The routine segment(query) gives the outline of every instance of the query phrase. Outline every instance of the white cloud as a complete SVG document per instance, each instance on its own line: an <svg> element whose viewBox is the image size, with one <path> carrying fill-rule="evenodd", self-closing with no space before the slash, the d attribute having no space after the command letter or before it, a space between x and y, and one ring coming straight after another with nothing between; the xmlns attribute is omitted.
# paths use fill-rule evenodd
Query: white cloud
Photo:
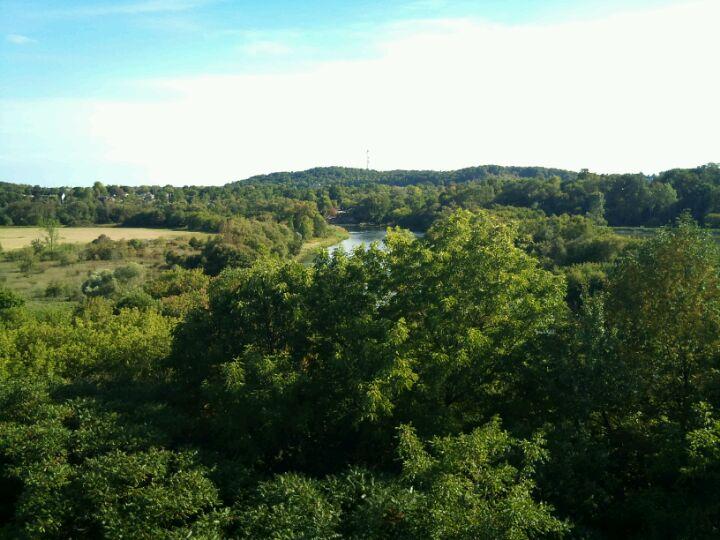
<svg viewBox="0 0 720 540"><path fill-rule="evenodd" d="M487 163L588 168L602 172L627 171L650 172L720 160L720 105L720 74L715 67L720 41L715 22L720 19L720 3L708 0L659 9L613 16L598 20L541 25L507 26L470 20L446 20L407 25L379 44L377 59L323 63L301 71L278 74L197 77L147 82L168 96L166 100L142 102L76 102L75 118L84 119L78 133L93 139L97 161L135 171L137 181L166 183L221 183L257 173L325 165L364 166L365 148L371 148L373 167L449 169Z"/></svg>
<svg viewBox="0 0 720 540"><path fill-rule="evenodd" d="M12 44L17 45L25 45L29 44L36 43L36 40L20 34L9 34L4 37L6 37L6 41Z"/></svg>

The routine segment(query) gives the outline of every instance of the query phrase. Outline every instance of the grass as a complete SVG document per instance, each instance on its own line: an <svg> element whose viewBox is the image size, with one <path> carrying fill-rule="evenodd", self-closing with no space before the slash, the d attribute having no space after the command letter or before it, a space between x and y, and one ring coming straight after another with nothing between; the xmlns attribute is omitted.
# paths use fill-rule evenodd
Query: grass
<svg viewBox="0 0 720 540"><path fill-rule="evenodd" d="M198 237L207 237L208 233L166 229L138 228L130 228L111 226L96 226L92 227L63 227L59 229L60 243L88 243L103 234L114 240L129 239L149 240L161 238ZM0 231L0 244L4 250L10 250L22 248L30 245L33 240L45 238L45 234L42 228L36 227L13 227L1 226Z"/></svg>
<svg viewBox="0 0 720 540"><path fill-rule="evenodd" d="M1 284L18 293L27 299L42 303L57 301L52 298L45 299L45 291L50 283L55 282L78 289L91 272L108 269L113 270L120 266L124 266L131 262L138 262L150 273L157 270L165 262L160 258L144 258L130 258L106 261L99 260L85 261L79 261L67 266L60 266L57 262L51 261L39 262L36 267L27 275L19 271L17 263L6 261L0 262L0 280Z"/></svg>
<svg viewBox="0 0 720 540"><path fill-rule="evenodd" d="M321 238L314 239L308 242L305 242L296 256L296 260L304 264L308 264L312 263L314 257L318 250L325 249L342 241L349 237L349 233L342 227L332 225L328 236Z"/></svg>
<svg viewBox="0 0 720 540"><path fill-rule="evenodd" d="M111 260L76 260L65 266L54 260L38 261L30 272L24 273L20 271L18 262L0 258L0 284L18 293L31 303L37 306L64 303L67 298L66 294L59 298L47 297L45 291L51 283L60 284L67 291L79 291L81 285L87 278L90 273L102 270L113 270L118 267L134 262L144 267L146 278L152 278L166 267L165 252L169 249L185 252L189 249L185 238L158 238L147 241L141 251L135 251L130 255Z"/></svg>

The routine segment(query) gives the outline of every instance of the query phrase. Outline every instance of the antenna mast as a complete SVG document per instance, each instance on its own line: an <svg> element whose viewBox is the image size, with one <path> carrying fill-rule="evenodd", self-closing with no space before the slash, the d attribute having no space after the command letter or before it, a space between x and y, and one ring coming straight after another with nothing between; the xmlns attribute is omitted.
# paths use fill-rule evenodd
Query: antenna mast
<svg viewBox="0 0 720 540"><path fill-rule="evenodd" d="M366 170L369 170L370 166L370 152L369 148L366 152Z"/></svg>

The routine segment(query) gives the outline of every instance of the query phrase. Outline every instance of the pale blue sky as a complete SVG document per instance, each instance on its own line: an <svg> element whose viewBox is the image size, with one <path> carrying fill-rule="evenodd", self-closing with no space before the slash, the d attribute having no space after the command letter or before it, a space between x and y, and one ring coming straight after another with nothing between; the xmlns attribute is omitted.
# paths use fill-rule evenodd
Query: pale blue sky
<svg viewBox="0 0 720 540"><path fill-rule="evenodd" d="M369 0L364 1L312 0L239 0L84 0L0 0L0 30L5 37L0 48L0 87L3 97L18 98L41 97L132 96L131 89L121 87L129 79L214 73L223 74L252 70L278 70L294 63L342 58L355 58L374 55L373 39L390 25L407 20L470 17L510 24L553 21L593 17L623 9L661 5L672 0Z"/></svg>
<svg viewBox="0 0 720 540"><path fill-rule="evenodd" d="M572 167L586 165L608 170L634 165L652 169L706 157L704 153L681 154L652 161L649 147L637 162L602 148L593 162L573 148L544 154L523 136L513 137L500 115L481 110L477 102L493 103L519 131L535 130L547 117L533 116L518 88L537 86L541 95L554 83L566 87L576 69L589 95L596 92L587 86L594 76L577 62L595 62L605 107L629 105L607 78L633 76L613 33L639 62L645 85L656 85L666 64L669 77L682 76L688 54L694 58L716 44L717 37L705 34L708 17L719 14L712 2L671 0L516 0L458 1L430 0L305 1L159 0L0 0L0 180L47 184L86 183L99 179L111 182L221 183L256 173L315 165L359 165L366 146L377 150L376 166L445 168L490 162L538 163ZM501 141L491 144L479 135L476 144L467 144L474 131L462 122L465 110L482 131L496 131ZM576 126L557 110L558 136ZM428 130L427 146L416 138L415 119ZM674 111L668 111L684 131L694 127ZM356 103L360 109L339 123L344 108ZM664 40L679 42L646 49L644 42ZM623 129L639 129L646 114ZM486 88L500 84L513 86L506 92ZM408 93L419 107L406 111ZM437 149L437 159L428 159L428 148ZM545 101L562 109L563 99ZM703 81L714 91L717 79ZM490 69L481 77L467 72ZM578 48L580 57L567 56Z"/></svg>

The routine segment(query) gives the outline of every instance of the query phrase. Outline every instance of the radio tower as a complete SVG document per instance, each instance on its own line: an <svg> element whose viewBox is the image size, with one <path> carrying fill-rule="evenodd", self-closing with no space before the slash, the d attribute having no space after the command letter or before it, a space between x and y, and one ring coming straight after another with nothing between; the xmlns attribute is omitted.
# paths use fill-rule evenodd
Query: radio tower
<svg viewBox="0 0 720 540"><path fill-rule="evenodd" d="M370 152L369 148L366 152L366 170L369 170L370 164Z"/></svg>

